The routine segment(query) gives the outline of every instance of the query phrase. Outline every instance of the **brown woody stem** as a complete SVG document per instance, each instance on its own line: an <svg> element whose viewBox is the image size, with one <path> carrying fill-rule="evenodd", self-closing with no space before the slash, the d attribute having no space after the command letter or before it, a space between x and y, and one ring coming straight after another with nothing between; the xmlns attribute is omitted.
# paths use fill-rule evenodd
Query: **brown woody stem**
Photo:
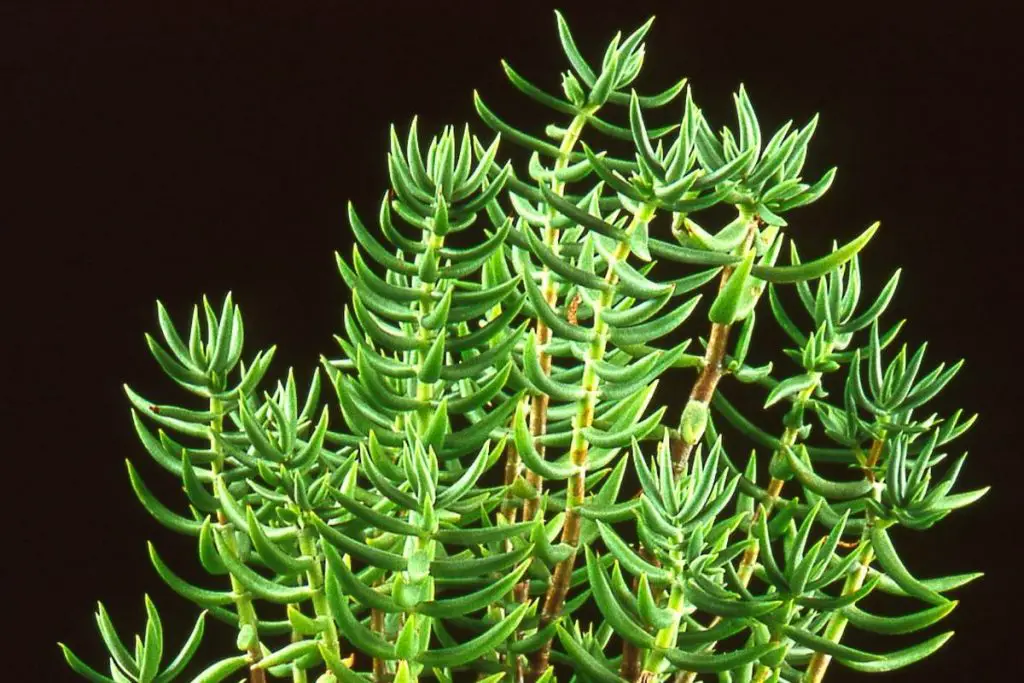
<svg viewBox="0 0 1024 683"><path fill-rule="evenodd" d="M509 488L514 482L519 473L520 459L518 452L513 444L509 443L506 448L506 457L503 482L506 488L506 494L501 505L501 514L511 523L515 523L518 510L518 503ZM509 659L513 662L514 683L521 683L523 676L522 667L518 656L509 655ZM519 588L524 585L528 587L528 583L517 585L513 592L514 598L524 602L527 596ZM512 543L510 539L505 542L506 551L512 551ZM517 638L518 633L514 633L512 638Z"/></svg>
<svg viewBox="0 0 1024 683"><path fill-rule="evenodd" d="M545 447L539 438L546 434L548 409L550 397L542 393L530 398L529 430L540 457L544 457ZM566 168L573 148L579 139L591 110L576 115L568 127L559 149L559 156L555 164L555 171ZM522 518L524 522L533 520L539 514L544 515L540 508L544 482L541 475L528 470L524 478L535 489L536 496L523 502ZM551 340L551 329L538 318L535 322L535 332L541 368L546 375L551 373L551 356L542 349ZM557 303L557 287L548 269L545 265L542 271L541 291L548 304L554 308ZM551 225L552 212L549 216L543 235L544 244L557 253L559 244L559 230ZM521 603L529 599L529 581L524 581L516 586L515 596ZM560 196L564 191L565 182L554 180L551 190ZM542 668L539 673L530 672L530 681L543 674ZM544 662L546 666L550 643L545 649ZM567 518L565 524L570 524Z"/></svg>
<svg viewBox="0 0 1024 683"><path fill-rule="evenodd" d="M730 326L714 323L712 327L702 369L692 388L689 398L694 401L709 405L719 382L723 374L722 361L726 352ZM689 443L679 440L674 443L672 454L675 474L679 476L685 468L695 443Z"/></svg>
<svg viewBox="0 0 1024 683"><path fill-rule="evenodd" d="M640 666L640 658L641 652L639 648L628 641L623 641L622 657L620 667L620 677L627 681L637 681L641 673ZM634 590L637 585L634 579Z"/></svg>
<svg viewBox="0 0 1024 683"><path fill-rule="evenodd" d="M585 432L593 423L600 381L593 363L603 360L605 353L610 329L602 317L602 311L613 304L614 287L608 287L594 304L593 321L594 337L585 355L585 365L580 385L584 396L579 400L574 421L569 459L576 468L568 483L565 514L560 541L574 549L568 558L557 564L544 598L540 619L540 629L545 627L560 615L569 588L576 557L581 528L580 507L584 504L589 444ZM614 266L630 256L629 242L620 242L609 259L604 280L613 285L618 281ZM531 676L535 679L547 669L552 641L548 642L535 652L531 667ZM654 207L645 204L633 217L625 232L630 235L637 227L650 221L654 214Z"/></svg>
<svg viewBox="0 0 1024 683"><path fill-rule="evenodd" d="M371 608L371 614L370 627L373 632L379 635L383 635L384 629L384 612L378 609ZM374 656L372 663L372 670L373 680L376 682L384 681L387 675L387 672L384 660Z"/></svg>
<svg viewBox="0 0 1024 683"><path fill-rule="evenodd" d="M727 349L731 325L716 323L712 323L703 364L689 395L689 400L709 406L720 380L724 373L723 362ZM681 440L672 443L672 459L677 477L684 470L693 449L699 439L691 443ZM741 253L745 254L749 250L756 235L757 219L755 215L751 220L750 228ZM725 266L719 281L719 292L725 286L735 269L733 266Z"/></svg>

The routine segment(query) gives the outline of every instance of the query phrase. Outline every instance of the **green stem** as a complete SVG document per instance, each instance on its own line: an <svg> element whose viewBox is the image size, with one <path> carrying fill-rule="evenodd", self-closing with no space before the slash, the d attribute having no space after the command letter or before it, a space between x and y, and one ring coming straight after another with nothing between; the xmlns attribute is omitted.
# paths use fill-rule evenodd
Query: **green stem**
<svg viewBox="0 0 1024 683"><path fill-rule="evenodd" d="M856 572L848 576L844 584L842 595L847 595L860 589L863 585L873 558L873 551L868 547ZM820 653L815 653L808 665L804 679L805 683L819 683L823 680L832 656ZM823 635L828 640L835 643L840 643L848 621L842 614L836 612L830 620ZM868 543L866 530L861 539L861 544Z"/></svg>
<svg viewBox="0 0 1024 683"><path fill-rule="evenodd" d="M848 595L862 588L871 563L874 557L872 548L868 545L856 571L847 577L843 589L842 595ZM819 683L823 680L831 660L831 656L821 653L815 653L808 664L803 681L807 683ZM874 475L872 468L877 464L885 444L886 435L883 431L872 443L864 468L865 476L873 481ZM835 643L840 643L848 621L840 612L834 613L826 627L824 637ZM869 532L872 522L872 514L868 512L868 519L858 547L863 547L869 543ZM876 487L874 497L878 500L880 493Z"/></svg>
<svg viewBox="0 0 1024 683"><path fill-rule="evenodd" d="M756 542L750 545L741 558L737 573L742 585L746 587L750 582L760 551L760 544ZM770 516L775 500L779 497L785 481L772 477L767 489L769 496L768 500L764 503L764 515ZM792 447L796 442L800 431L794 427L786 427L780 440L785 446ZM806 404L820 384L820 374L817 382L798 393L794 401ZM696 672L681 672L675 676L676 683L693 683L696 677ZM712 627L722 620L716 616L708 627ZM713 650L716 643L711 643L706 648L707 652ZM757 516L761 513L760 509L755 512L752 522L757 521ZM781 453L781 448L775 454Z"/></svg>
<svg viewBox="0 0 1024 683"><path fill-rule="evenodd" d="M292 683L308 683L308 679L307 670L292 666ZM302 638L299 634L295 634L294 641L298 641Z"/></svg>
<svg viewBox="0 0 1024 683"><path fill-rule="evenodd" d="M413 619L417 636L423 649L429 648L433 623L434 619L423 614L413 613L405 613L403 617L403 628L406 620ZM431 560L435 556L437 543L435 540L418 537L407 537L405 548L405 554L407 558L412 558L416 552L424 551ZM418 676L423 666L411 660L400 660L396 665L396 674L403 665L408 671L408 680L412 682L419 681ZM423 579L426 583L426 590L422 597L423 602L429 602L435 600L435 589L433 579L428 576ZM424 527L424 518L421 513L410 511L410 523ZM404 572L406 580L409 572Z"/></svg>
<svg viewBox="0 0 1024 683"><path fill-rule="evenodd" d="M678 583L673 583L668 600L668 609L673 612L673 619L672 623L658 631L655 638L655 645L660 649L675 648L683 611L685 607L685 596L682 586ZM667 665L667 661L664 655L654 650L648 652L643 669L639 677L639 681L655 680L657 676L663 672Z"/></svg>
<svg viewBox="0 0 1024 683"><path fill-rule="evenodd" d="M417 376L416 383L416 398L425 404L416 410L416 426L420 431L425 430L433 412L429 404L435 396L435 383L429 383L422 380ZM424 343L424 349L428 349L435 340L438 333L431 334L430 330L423 326L422 320L431 313L434 307L434 303L431 297L435 288L435 284L431 282L422 282L420 288L424 294L420 304L419 328L417 332L419 339ZM444 243L444 237L424 232L424 242L428 248L421 258L436 258ZM422 363L428 351L424 350L419 352L418 362Z"/></svg>
<svg viewBox="0 0 1024 683"><path fill-rule="evenodd" d="M556 171L566 169L572 151L580 137L590 112L575 115L568 127L559 148L559 154L554 167ZM530 398L529 424L531 435L535 440L546 434L549 398L545 393ZM531 521L538 512L543 484L543 476L527 470L526 479L536 490L538 494L535 499L523 501L523 521ZM557 287L547 266L542 266L541 271L541 279L540 288L547 302L554 308L557 303ZM559 246L559 230L552 225L554 213L552 208L548 213L542 237L544 244L557 254ZM544 322L537 318L534 328L538 346L542 348L550 339L550 330ZM550 355L541 350L539 354L540 365L546 374L550 374L551 362ZM561 197L565 189L565 181L553 180L551 190ZM542 443L536 443L537 450L543 457L545 448ZM520 596L525 600L526 594Z"/></svg>
<svg viewBox="0 0 1024 683"><path fill-rule="evenodd" d="M744 586L749 583L760 549L758 544L754 542L744 554L737 572ZM775 500L779 497L785 481L772 477L767 490L770 496L764 505L764 514L767 516L771 514ZM810 386L798 393L793 402L806 405L820 384L820 373L816 381ZM784 447L791 447L795 445L799 434L798 429L794 427L787 427L784 431L780 440ZM781 448L772 455L776 457L782 453ZM756 521L757 512L753 521Z"/></svg>
<svg viewBox="0 0 1024 683"><path fill-rule="evenodd" d="M247 648L252 663L258 661L263 657L258 640L258 619L251 596L233 574L229 576L240 627L250 626L254 634L254 643ZM210 398L210 411L216 416L210 424L211 435L210 448L217 455L210 466L214 477L220 478L223 471L225 457L218 441L214 438L213 434L219 435L223 430L223 403L218 399ZM250 670L250 683L266 683L266 675L262 669ZM230 552L237 554L238 550L233 534L224 534L224 540ZM217 510L218 524L222 526L230 524L222 510ZM243 396L238 400L244 400Z"/></svg>
<svg viewBox="0 0 1024 683"><path fill-rule="evenodd" d="M314 559L312 566L306 571L306 579L313 594L311 599L315 616L326 622L327 628L320 636L326 647L335 652L341 657L340 644L336 625L332 617L325 592L324 583L324 576L322 566L323 558L317 547L316 536L312 529L303 526L299 533L299 547L303 555Z"/></svg>
<svg viewBox="0 0 1024 683"><path fill-rule="evenodd" d="M776 662L773 666L759 665L753 679L754 683L763 683L769 680L776 681L780 672L791 643L787 643L782 651L771 655ZM770 643L775 644L781 643L783 638L782 629L790 624L797 611L795 602L792 598L786 601L782 618L773 627Z"/></svg>
<svg viewBox="0 0 1024 683"><path fill-rule="evenodd" d="M550 397L542 393L530 398L528 429L542 458L546 447L538 441L547 432L547 415ZM576 114L570 123L562 140L554 168L557 172L567 167L573 149L579 140L588 117L595 109ZM539 513L543 518L543 511L540 507L544 482L542 476L528 469L525 474L525 480L536 490L536 497L523 501L522 518L523 522L533 520ZM551 355L543 351L544 345L550 341L551 331L543 321L536 319L534 330L539 349L539 360L543 372L550 375ZM547 266L542 266L540 287L545 300L554 308L557 304L557 287ZM559 230L553 226L554 210L549 208L542 238L545 245L557 254L559 249ZM533 682L546 670L550 652L550 641L535 654L528 679ZM509 449L509 458L515 457L515 463L506 465L505 476L506 484L510 484L517 476L520 465L519 456L513 447ZM529 583L525 581L516 586L516 598L523 603L529 599ZM564 194L565 182L556 179L552 183L552 191L560 197ZM526 677L517 660L515 675L515 680Z"/></svg>
<svg viewBox="0 0 1024 683"><path fill-rule="evenodd" d="M560 542L572 547L572 553L557 565L545 595L541 616L541 628L552 622L560 613L568 592L581 530L580 508L584 503L589 443L584 432L593 422L600 380L593 365L604 359L610 330L601 313L614 304L614 287L610 287L600 295L594 306L592 329L595 335L584 357L585 366L580 385L584 392L583 398L579 400L574 420L570 450L570 459L577 469L568 482L565 513ZM619 243L609 259L604 280L613 285L617 282L614 265L628 258L630 251L629 241ZM629 234L653 218L655 206L644 205L633 217L625 232ZM550 641L535 654L532 669L533 677L541 676L547 667L551 645Z"/></svg>

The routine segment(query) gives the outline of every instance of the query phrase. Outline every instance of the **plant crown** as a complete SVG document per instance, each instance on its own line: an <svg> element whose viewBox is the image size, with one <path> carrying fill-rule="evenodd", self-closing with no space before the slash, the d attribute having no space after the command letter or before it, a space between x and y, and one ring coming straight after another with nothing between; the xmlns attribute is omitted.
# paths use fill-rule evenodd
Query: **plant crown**
<svg viewBox="0 0 1024 683"><path fill-rule="evenodd" d="M823 197L836 169L808 178L804 166L818 118L765 133L743 86L735 95L736 127L713 130L684 80L655 95L639 95L632 86L642 67L650 21L628 35L616 34L599 61L583 58L562 16L556 13L559 38L569 64L559 94L545 92L503 62L510 85L556 117L542 132L516 129L474 93L476 109L493 138L449 127L421 141L415 119L406 130L391 129L388 188L371 223L365 210L347 209L355 247L336 264L349 290L336 358L323 358L308 387L298 387L294 373L270 380L274 347L246 355L242 314L232 298L194 306L186 337L158 302L159 338L145 339L165 375L194 399L186 406L155 404L125 387L142 450L181 483L183 501L160 502L129 460L129 480L143 507L163 526L196 539L199 564L210 577L200 586L185 580L150 543L148 556L160 579L203 611L179 655L165 664L161 616L147 596L145 631L131 647L121 640L101 603L95 618L110 655L109 674L97 672L62 645L70 667L90 681L162 683L180 679L201 641L207 616L235 629L237 649L194 676L193 681L283 678L297 682L564 681L821 681L831 660L862 673L895 670L935 653L951 634L941 633L882 654L842 643L848 628L893 635L924 631L958 604L947 595L979 574L919 579L893 543L980 499L987 489L952 492L965 457L947 458L949 447L975 419L929 412L928 404L953 379L961 364L929 366L924 351L896 341L903 325L881 323L900 273L867 296L857 256L877 232L877 223L816 259L799 257L789 214ZM757 317L776 323L788 340L786 368L752 362ZM692 388L679 415L657 401L666 395L665 382ZM882 593L905 601L887 615L866 607ZM732 402L742 391L764 406L763 414ZM523 165L504 158L508 144L529 153ZM324 389L333 389L338 415L328 409Z"/></svg>

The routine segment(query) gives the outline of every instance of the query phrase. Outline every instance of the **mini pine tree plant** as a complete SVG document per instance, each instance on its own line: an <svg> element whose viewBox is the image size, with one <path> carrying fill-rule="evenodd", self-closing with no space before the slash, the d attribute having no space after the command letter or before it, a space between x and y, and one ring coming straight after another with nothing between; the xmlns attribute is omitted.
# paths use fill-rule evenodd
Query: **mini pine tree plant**
<svg viewBox="0 0 1024 683"><path fill-rule="evenodd" d="M544 131L516 129L474 93L476 109L493 138L448 126L423 144L416 126L390 132L389 185L372 222L348 206L354 248L336 262L349 291L336 358L325 358L301 391L292 370L272 381L273 347L247 355L241 312L229 293L218 308L205 299L193 308L187 338L158 302L159 339L145 338L165 375L193 398L184 406L154 404L125 386L142 449L181 483L183 501L157 501L130 460L127 474L143 507L163 526L196 539L198 560L210 577L201 587L184 580L151 543L148 556L159 577L202 613L177 657L165 664L161 618L147 597L145 635L125 646L101 603L96 619L110 656L109 673L98 672L61 645L71 669L94 682L160 683L183 680L210 617L234 630L237 647L196 674L192 681L363 683L436 681L643 683L696 681L818 683L834 663L867 674L901 669L937 652L952 633L923 634L911 645L878 654L844 644L846 633L917 634L940 622L958 604L949 595L980 574L924 578L905 565L897 546L988 491L952 492L965 458L946 455L975 419L930 412L928 404L954 378L961 364L929 366L924 349L898 342L903 323L882 323L900 273L866 296L858 259L878 224L810 261L799 257L790 212L820 199L834 180L835 168L808 178L804 169L817 118L764 135L745 88L734 94L737 128L713 130L684 79L651 96L634 91L651 22L610 42L600 62L584 59L560 13L557 31L569 64L558 95L545 92L503 62L510 85L556 118ZM785 367L753 363L757 313L787 338ZM679 414L667 410L668 387L691 387ZM523 165L505 158L508 144L529 153ZM739 393L763 412L740 408Z"/></svg>

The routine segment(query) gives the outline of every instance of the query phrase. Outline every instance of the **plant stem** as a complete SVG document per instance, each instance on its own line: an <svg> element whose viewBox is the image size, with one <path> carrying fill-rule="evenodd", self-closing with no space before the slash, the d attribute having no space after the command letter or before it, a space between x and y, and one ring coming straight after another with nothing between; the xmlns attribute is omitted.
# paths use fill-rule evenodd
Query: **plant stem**
<svg viewBox="0 0 1024 683"><path fill-rule="evenodd" d="M509 489L516 479L521 465L519 455L513 443L509 443L506 447L505 454L506 459L505 463L503 480L506 491L500 510L502 515L511 523L515 523L519 505ZM518 655L509 654L505 658L512 663L513 683L522 683L524 676L522 661ZM512 594L514 599L521 601L525 601L527 597L526 591L521 591L520 587L525 585L528 589L528 582L523 582L513 588ZM512 539L507 539L504 544L506 552L511 552L513 548ZM510 636L513 642L519 640L519 628Z"/></svg>
<svg viewBox="0 0 1024 683"><path fill-rule="evenodd" d="M505 448L505 463L503 473L503 481L506 491L501 503L500 512L510 523L514 523L518 514L519 509L519 505L516 498L509 489L513 484L518 476L521 465L521 461L518 452L511 441Z"/></svg>
<svg viewBox="0 0 1024 683"><path fill-rule="evenodd" d="M869 546L865 551L857 571L848 576L844 584L842 595L847 595L860 589L863 585L873 558L873 552ZM821 683L831 661L831 655L816 652L808 664L804 677L804 683ZM873 469L881 455L885 441L884 431L879 437L873 441L866 460L864 469L865 475L871 482L875 481ZM848 620L838 611L830 619L823 637L837 644L843 636ZM868 543L868 533L872 520L869 512L867 525L860 541L860 547ZM879 495L876 489L875 496Z"/></svg>
<svg viewBox="0 0 1024 683"><path fill-rule="evenodd" d="M680 622L685 604L683 588L678 583L674 583L671 589L667 606L673 613L673 620L671 624L659 630L655 638L655 644L658 648L666 649L675 647L679 629ZM639 683L645 683L656 680L658 676L663 670L667 661L662 653L654 651L649 651L643 669L637 679Z"/></svg>
<svg viewBox="0 0 1024 683"><path fill-rule="evenodd" d="M604 359L610 328L602 317L602 312L614 303L614 287L608 287L595 302L592 329L595 335L584 357L584 369L580 385L584 392L583 398L579 400L574 420L569 460L578 468L569 479L561 541L572 548L572 553L556 567L544 599L540 620L540 628L544 628L558 616L564 603L574 567L581 529L580 508L584 502L589 442L584 432L593 422L600 382L594 364ZM631 249L627 240L617 245L607 265L605 281L614 285L618 279L614 268L617 263L628 258ZM625 231L628 235L653 218L655 207L645 204L633 217ZM547 667L551 645L550 641L535 653L532 668L532 676L539 677Z"/></svg>
<svg viewBox="0 0 1024 683"><path fill-rule="evenodd" d="M743 554L737 573L744 587L749 584L760 550L759 544L754 543ZM779 496L784 485L784 480L772 478L766 490L769 496L768 500L763 509L766 516L770 515L775 501ZM760 507L752 516L752 523L759 521Z"/></svg>
<svg viewBox="0 0 1024 683"><path fill-rule="evenodd" d="M314 559L312 566L306 571L307 582L313 594L311 599L315 616L324 620L328 626L320 636L326 647L338 654L339 660L341 656L340 645L336 625L330 611L324 587L324 576L322 566L323 558L317 547L315 533L308 527L303 527L299 533L299 546L303 555Z"/></svg>
<svg viewBox="0 0 1024 683"><path fill-rule="evenodd" d="M759 544L755 542L749 546L742 556L737 570L737 574L743 586L747 586L751 580L760 550ZM763 510L766 517L771 514L774 503L778 498L784 485L783 480L772 477L767 488L768 499L764 504ZM784 431L780 440L784 445L790 447L795 444L799 434L798 429L788 426ZM807 402L820 383L820 378L819 381L804 389L795 397L795 402ZM697 672L680 672L675 679L676 683L693 683ZM758 522L762 507L755 510L751 523ZM708 627L713 627L721 621L720 617L715 617ZM709 651L714 645L713 643L708 646Z"/></svg>
<svg viewBox="0 0 1024 683"><path fill-rule="evenodd" d="M422 364L427 354L426 350L432 345L436 338L438 333L432 334L422 323L423 319L431 313L434 307L434 303L431 298L434 290L434 282L421 282L420 286L423 296L419 303L419 314L417 335L423 345L423 350L417 352L418 362ZM416 376L416 398L424 404L416 410L416 425L419 430L425 430L434 411L430 404L435 394L435 383L428 383ZM427 249L422 258L437 258L438 253L444 244L444 238L425 231L423 241Z"/></svg>
<svg viewBox="0 0 1024 683"><path fill-rule="evenodd" d="M703 364L690 392L689 399L709 406L719 382L724 373L722 363L726 354L731 326L726 324L712 323ZM680 475L685 468L692 450L699 441L698 437L692 444L680 439L673 442L672 458L675 474ZM745 256L756 237L757 216L751 214L748 233L740 255ZM735 269L735 266L725 266L719 281L719 292L725 286Z"/></svg>
<svg viewBox="0 0 1024 683"><path fill-rule="evenodd" d="M547 432L547 415L550 397L545 393L531 397L528 423L531 436L540 456L545 457L545 445L539 441ZM555 171L566 168L573 148L578 141L591 111L575 115L568 127L560 145L558 158L555 163ZM533 520L538 513L543 514L539 507L542 500L543 476L527 469L524 479L534 488L536 495L531 499L523 500L522 518L524 522ZM550 374L552 360L550 355L543 350L551 337L551 331L545 323L538 318L534 327L541 367L544 374ZM557 303L558 290L548 267L544 266L541 271L541 292L550 306L555 307ZM549 209L542 238L546 246L558 254L559 247L559 230L552 225L553 210ZM516 586L515 595L520 602L526 602L529 597L529 581L523 581ZM556 179L552 183L552 191L561 196L565 189L565 183ZM545 669L550 644L544 648ZM544 673L542 668L539 673L530 676L529 680L534 680ZM509 475L510 464L506 462L506 480ZM515 470L517 475L520 463L516 462ZM520 460L517 451L514 460Z"/></svg>
<svg viewBox="0 0 1024 683"><path fill-rule="evenodd" d="M622 656L620 666L620 677L628 681L634 681L640 676L640 661L641 649L624 639L623 643ZM641 545L639 548L640 554L645 560L656 566L661 566L661 564L655 555ZM632 586L634 593L638 590L639 584L639 577L634 577L632 581ZM660 588L655 595L656 599L661 592Z"/></svg>
<svg viewBox="0 0 1024 683"><path fill-rule="evenodd" d="M769 679L776 680L775 675L780 669L790 646L788 644L784 649L782 655L773 655L773 657L778 657L778 663L773 666L769 666L762 664L759 665L753 679L753 683L763 683ZM770 643L777 644L781 642L782 638L782 626L789 625L796 612L796 608L794 600L790 599L786 601L782 618L773 628Z"/></svg>
<svg viewBox="0 0 1024 683"><path fill-rule="evenodd" d="M306 670L292 666L292 683L308 683L308 676ZM294 634L293 642L296 642L302 638L298 633Z"/></svg>
<svg viewBox="0 0 1024 683"><path fill-rule="evenodd" d="M619 671L619 677L627 681L636 681L640 675L640 660L641 650L635 645L628 641L623 641L622 656ZM634 590L636 585L634 581Z"/></svg>
<svg viewBox="0 0 1024 683"><path fill-rule="evenodd" d="M247 648L251 664L261 660L262 654L258 640L258 618L250 595L233 574L229 576L240 627L248 626L252 628L255 642ZM210 424L211 435L210 448L217 454L211 465L212 475L220 479L224 465L224 455L220 445L213 435L219 435L223 430L223 403L218 399L210 398L210 411L216 416ZM250 683L266 683L266 675L263 669L250 669ZM225 534L224 541L230 551L237 555L238 549L232 534ZM222 526L230 524L222 510L217 509L217 523ZM239 401L246 400L241 395Z"/></svg>
<svg viewBox="0 0 1024 683"><path fill-rule="evenodd" d="M869 547L865 552L857 571L846 578L842 594L847 595L858 590L862 587L873 557L873 552ZM804 679L805 683L820 683L823 679L831 660L831 656L817 651L812 657L806 669ZM824 637L832 642L837 643L841 640L848 620L837 611L830 620L825 630ZM867 543L866 532L861 540L862 544Z"/></svg>
<svg viewBox="0 0 1024 683"><path fill-rule="evenodd" d="M556 171L566 168L573 148L579 139L587 119L585 114L578 114L573 119L567 129L559 149L559 154L554 167ZM549 397L545 394L540 394L531 398L529 418L529 426L531 435L535 441L546 434ZM523 521L533 520L540 503L543 484L543 477L531 471L527 471L526 479L537 491L537 497L523 502ZM557 287L546 265L541 270L541 290L548 304L554 307L557 303ZM552 226L553 210L548 212L548 219L542 236L544 244L557 254L559 246L559 230ZM538 319L535 323L535 331L538 347L541 348L550 341L551 331L545 323ZM542 350L539 353L540 364L545 374L550 374L551 356ZM556 179L552 183L552 192L560 196L564 193L565 183ZM545 449L544 443L536 443L537 452L543 457Z"/></svg>
<svg viewBox="0 0 1024 683"><path fill-rule="evenodd" d="M373 632L383 637L384 633L384 612L376 608L371 608L371 616L370 625ZM372 660L372 667L373 681L378 682L384 681L387 675L387 672L384 659L374 656Z"/></svg>

